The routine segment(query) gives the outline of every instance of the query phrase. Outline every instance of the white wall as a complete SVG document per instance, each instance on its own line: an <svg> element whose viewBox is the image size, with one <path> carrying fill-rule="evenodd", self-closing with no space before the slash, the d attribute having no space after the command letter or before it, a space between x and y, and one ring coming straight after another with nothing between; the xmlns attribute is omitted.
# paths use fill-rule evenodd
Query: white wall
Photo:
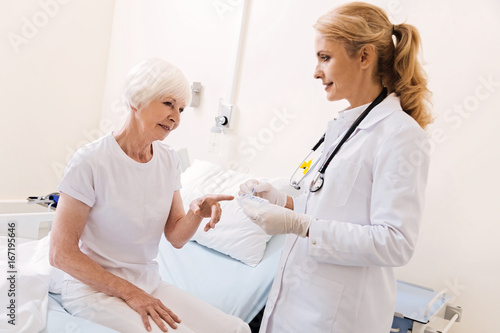
<svg viewBox="0 0 500 333"><path fill-rule="evenodd" d="M23 199L31 195L44 195L55 191L62 171L70 155L89 137L99 121L108 53L114 1L88 0L84 1L70 0L23 0L23 1L0 1L0 82L1 117L0 126L0 199Z"/></svg>
<svg viewBox="0 0 500 333"><path fill-rule="evenodd" d="M221 7L217 3L222 1L175 1L151 0L147 2L131 0L116 2L110 53L107 69L106 87L99 130L106 133L112 126L116 129L122 125L127 113L121 97L121 88L125 77L130 68L140 61L152 57L163 58L180 67L189 80L201 82L203 86L200 107L186 110L183 114L180 129L169 136L166 142L177 148L189 147L191 156L216 161L218 156L208 153L208 141L220 99L229 100L230 80L240 20L243 6L226 5Z"/></svg>

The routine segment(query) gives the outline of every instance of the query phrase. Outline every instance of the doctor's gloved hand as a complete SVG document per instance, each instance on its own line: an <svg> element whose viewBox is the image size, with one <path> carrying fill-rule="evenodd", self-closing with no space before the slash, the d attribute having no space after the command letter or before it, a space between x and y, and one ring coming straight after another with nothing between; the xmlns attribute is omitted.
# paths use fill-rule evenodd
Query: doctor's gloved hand
<svg viewBox="0 0 500 333"><path fill-rule="evenodd" d="M285 207L287 200L287 194L281 192L275 188L269 183L265 182L260 182L254 179L251 179L240 185L239 195L248 194L263 198L267 200L272 204L279 205L277 206Z"/></svg>
<svg viewBox="0 0 500 333"><path fill-rule="evenodd" d="M272 235L293 233L305 238L308 233L309 227L312 221L312 217L302 214L297 213L292 210L275 205L269 205L267 209L261 210L248 205L244 205L243 208L244 213L255 223L261 227L267 234Z"/></svg>

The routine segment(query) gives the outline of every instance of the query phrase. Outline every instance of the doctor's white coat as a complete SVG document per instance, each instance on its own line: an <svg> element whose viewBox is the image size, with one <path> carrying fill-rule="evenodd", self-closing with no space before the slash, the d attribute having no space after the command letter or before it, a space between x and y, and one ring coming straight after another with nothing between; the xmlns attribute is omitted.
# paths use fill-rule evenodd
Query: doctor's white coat
<svg viewBox="0 0 500 333"><path fill-rule="evenodd" d="M307 189L302 195L294 199L294 210L314 218L309 230L309 237L303 238L293 235L288 235L267 304L260 333L389 333L394 313L396 297L396 284L392 267L406 264L412 256L416 243L423 206L429 161L426 134L413 119L402 110L397 96L391 94L369 113L352 136L333 159L325 173L323 189L315 193L309 193L308 186L318 167L310 171L302 186ZM325 150L331 151L345 130L366 106L343 112L340 118L329 123L325 140Z"/></svg>

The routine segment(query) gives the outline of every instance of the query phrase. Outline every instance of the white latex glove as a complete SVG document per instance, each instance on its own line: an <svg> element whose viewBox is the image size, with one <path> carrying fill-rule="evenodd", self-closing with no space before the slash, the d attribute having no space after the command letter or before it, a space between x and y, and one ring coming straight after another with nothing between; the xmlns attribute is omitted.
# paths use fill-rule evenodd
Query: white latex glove
<svg viewBox="0 0 500 333"><path fill-rule="evenodd" d="M260 182L254 179L252 179L247 181L240 185L239 195L246 194L252 194L255 196L263 198L267 200L272 204L279 205L277 206L285 207L287 200L287 194L281 192L275 188L270 184L266 182Z"/></svg>
<svg viewBox="0 0 500 333"><path fill-rule="evenodd" d="M306 238L312 218L304 214L297 213L292 210L275 205L269 205L267 210L261 211L249 205L243 205L243 211L251 220L262 228L268 235L287 234L292 233Z"/></svg>

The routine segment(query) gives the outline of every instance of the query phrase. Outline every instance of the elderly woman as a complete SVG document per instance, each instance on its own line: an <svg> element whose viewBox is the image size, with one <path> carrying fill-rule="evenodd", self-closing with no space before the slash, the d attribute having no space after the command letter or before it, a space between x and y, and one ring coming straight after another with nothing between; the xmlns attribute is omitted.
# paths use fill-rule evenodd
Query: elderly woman
<svg viewBox="0 0 500 333"><path fill-rule="evenodd" d="M194 234L203 218L211 217L204 230L214 228L221 215L219 201L234 199L224 195L207 195L192 202L186 215L179 191L181 187L179 162L173 150L161 142L179 126L181 115L191 96L189 83L179 69L160 59L153 59L141 63L131 70L126 80L125 95L130 111L125 124L121 130L109 134L81 148L72 158L58 187L61 194L51 236L50 257L51 264L66 272L62 293L63 306L73 315L93 321L121 332L167 331L169 326L179 332L250 332L248 325L238 318L224 313L199 299L161 280L155 259L162 233L174 247L181 248Z"/></svg>

